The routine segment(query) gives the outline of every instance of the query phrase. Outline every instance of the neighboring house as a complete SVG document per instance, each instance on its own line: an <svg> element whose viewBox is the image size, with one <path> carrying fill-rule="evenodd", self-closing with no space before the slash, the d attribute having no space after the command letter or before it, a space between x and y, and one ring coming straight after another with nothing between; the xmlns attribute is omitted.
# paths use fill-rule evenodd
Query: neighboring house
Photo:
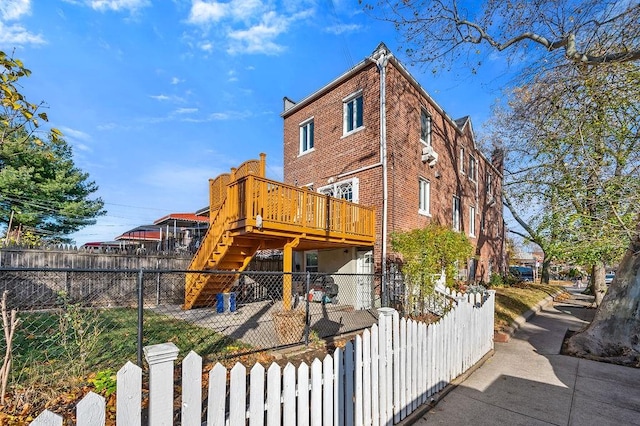
<svg viewBox="0 0 640 426"><path fill-rule="evenodd" d="M284 97L284 182L376 208L376 239L374 247L308 251L294 255L294 269L324 272L378 272L389 267L395 258L389 245L390 233L423 227L432 222L448 226L467 235L474 247L476 256L460 269L471 280L488 280L490 273L504 271L504 226L501 197L502 183L502 156L496 153L490 161L476 146L471 121L468 117L454 120L445 113L384 45L380 44L373 54L331 82L298 102Z"/></svg>
<svg viewBox="0 0 640 426"><path fill-rule="evenodd" d="M114 239L119 242L137 246L142 249L152 251L170 251L195 252L208 227L209 219L203 216L199 216L193 213L172 213L154 221L152 225L142 225L127 231Z"/></svg>

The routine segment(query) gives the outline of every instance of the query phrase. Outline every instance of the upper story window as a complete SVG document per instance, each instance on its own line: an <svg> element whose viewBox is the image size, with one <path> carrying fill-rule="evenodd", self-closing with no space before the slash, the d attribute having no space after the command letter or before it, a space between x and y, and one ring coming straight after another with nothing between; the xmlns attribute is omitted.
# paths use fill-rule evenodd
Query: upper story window
<svg viewBox="0 0 640 426"><path fill-rule="evenodd" d="M430 183L427 179L419 178L419 214L430 216Z"/></svg>
<svg viewBox="0 0 640 426"><path fill-rule="evenodd" d="M476 222L475 218L476 214L476 210L475 206L470 206L469 211L469 234L472 238L476 236Z"/></svg>
<svg viewBox="0 0 640 426"><path fill-rule="evenodd" d="M486 188L486 193L489 195L493 195L493 176L491 172L489 171L487 171L486 176L486 184L485 182Z"/></svg>
<svg viewBox="0 0 640 426"><path fill-rule="evenodd" d="M314 146L314 122L313 117L300 124L300 148L299 152L302 154L313 150Z"/></svg>
<svg viewBox="0 0 640 426"><path fill-rule="evenodd" d="M465 152L465 148L463 147L460 148L459 163L460 171L463 175L465 172L465 159L466 161Z"/></svg>
<svg viewBox="0 0 640 426"><path fill-rule="evenodd" d="M353 178L343 181L337 182L318 188L318 192L333 197L340 198L353 203L358 203L359 199L358 193L359 191L359 182L358 178Z"/></svg>
<svg viewBox="0 0 640 426"><path fill-rule="evenodd" d="M452 218L453 228L456 232L461 230L461 201L460 197L454 195L453 200L453 216Z"/></svg>
<svg viewBox="0 0 640 426"><path fill-rule="evenodd" d="M421 128L420 139L423 144L427 145L431 145L431 116L427 113L426 109L422 108L421 111Z"/></svg>
<svg viewBox="0 0 640 426"><path fill-rule="evenodd" d="M469 177L472 181L476 181L477 179L477 163L475 157L471 154L469 154L469 162L468 173Z"/></svg>
<svg viewBox="0 0 640 426"><path fill-rule="evenodd" d="M345 135L355 131L363 127L363 99L362 92L359 91L343 100L344 129L343 134Z"/></svg>

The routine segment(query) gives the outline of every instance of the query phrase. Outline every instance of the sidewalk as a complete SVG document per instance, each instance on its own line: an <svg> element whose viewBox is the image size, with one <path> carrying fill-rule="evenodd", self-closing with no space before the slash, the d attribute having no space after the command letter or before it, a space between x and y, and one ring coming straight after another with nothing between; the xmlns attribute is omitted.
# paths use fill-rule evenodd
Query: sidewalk
<svg viewBox="0 0 640 426"><path fill-rule="evenodd" d="M414 424L421 426L442 424L451 425L574 425L578 426L605 425L640 425L640 369L631 368L559 355L562 342L567 330L578 330L591 320L595 310L586 308L589 302L577 289L567 288L573 295L572 299L548 305L521 327L508 343L495 343L495 355L484 364Z"/></svg>

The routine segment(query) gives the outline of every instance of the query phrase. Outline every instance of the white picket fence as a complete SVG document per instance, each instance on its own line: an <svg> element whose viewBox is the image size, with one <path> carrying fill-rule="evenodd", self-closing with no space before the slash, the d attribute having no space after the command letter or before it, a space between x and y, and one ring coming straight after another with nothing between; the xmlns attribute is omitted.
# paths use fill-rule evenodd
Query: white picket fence
<svg viewBox="0 0 640 426"><path fill-rule="evenodd" d="M322 360L316 359L309 365L302 363L297 369L290 363L283 369L274 363L266 369L258 363L247 374L245 365L238 363L229 371L219 363L209 372L208 395L206 402L206 425L279 425L391 425L399 422L477 362L493 348L493 329L495 293L490 291L485 294L448 294L456 300L454 308L437 322L430 325L400 318L397 312L390 308L380 308L379 323ZM174 425L174 363L179 351L173 343L145 347L145 356L149 366L149 392L148 425ZM142 369L128 361L117 374L116 424L124 426L142 425L141 399ZM202 358L193 351L183 361L180 424L184 426L202 426ZM94 393L89 393L76 407L77 426L103 426L105 422L105 399ZM64 418L45 410L31 424L35 426L61 426Z"/></svg>

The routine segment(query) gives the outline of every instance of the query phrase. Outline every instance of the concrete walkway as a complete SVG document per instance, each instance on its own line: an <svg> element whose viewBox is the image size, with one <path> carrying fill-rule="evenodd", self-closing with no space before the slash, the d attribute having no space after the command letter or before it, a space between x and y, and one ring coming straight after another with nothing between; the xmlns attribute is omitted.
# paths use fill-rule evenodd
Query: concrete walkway
<svg viewBox="0 0 640 426"><path fill-rule="evenodd" d="M446 395L434 408L417 420L416 425L574 425L578 426L605 425L640 425L640 369L631 368L559 355L561 345L567 330L578 330L591 320L595 310L587 308L589 301L575 289L567 289L573 293L573 299L549 305L519 329L508 343L495 343L495 354L456 388Z"/></svg>

